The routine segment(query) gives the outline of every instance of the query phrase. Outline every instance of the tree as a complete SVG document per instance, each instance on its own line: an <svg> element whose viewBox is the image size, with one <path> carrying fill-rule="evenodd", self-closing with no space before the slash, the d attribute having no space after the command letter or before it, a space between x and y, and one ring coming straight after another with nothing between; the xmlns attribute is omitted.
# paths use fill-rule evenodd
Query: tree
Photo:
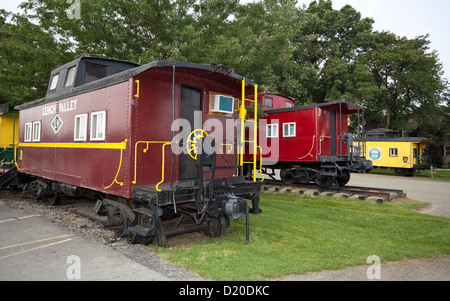
<svg viewBox="0 0 450 301"><path fill-rule="evenodd" d="M311 2L298 26L295 39L296 47L294 54L294 59L304 73L299 75L302 79L303 103L317 103L347 99L351 98L351 90L356 72L360 71L355 66L365 36L372 31L373 20L368 18L361 18L361 14L348 5L339 10L333 10L331 0L320 0Z"/></svg>
<svg viewBox="0 0 450 301"><path fill-rule="evenodd" d="M13 101L31 100L36 95L43 97L51 67L55 67L59 57L83 53L101 54L112 58L127 60L142 64L157 60L179 60L197 63L217 63L228 67L250 79L254 80L268 92L281 94L295 99L298 104L318 103L342 100L352 101L363 105L370 120L394 129L404 129L407 119L412 116L425 125L428 115L443 111L438 108L445 100L446 85L442 78L442 67L435 52L430 52L428 36L413 39L401 38L390 32L374 32L372 26L374 21L369 18L362 18L360 13L348 5L335 11L330 0L312 1L308 7L300 8L296 0L266 0L240 5L238 0L82 0L80 19L70 17L67 10L71 4L64 0L30 0L22 5L27 15L16 20L15 30L28 37L33 36L35 45L31 56L18 51L16 57L12 53L15 46L20 49L26 45L19 42L20 36L9 35L7 40L1 40L0 46L11 51L3 55L10 60L3 63L5 67L22 65L21 69L2 74L3 78L17 76L36 62L43 63L47 61L40 56L51 57L47 65L27 74L26 79L40 80L35 84L27 83L26 91ZM4 32L14 32L9 26ZM48 55L48 49L52 49L54 53ZM35 26L30 20L39 24Z"/></svg>
<svg viewBox="0 0 450 301"><path fill-rule="evenodd" d="M436 52L429 52L429 43L428 36L422 36L412 39L402 38L388 32L375 32L370 35L370 40L364 52L358 58L358 64L361 69L367 68L365 79L361 78L356 84L357 89L361 89L356 94L367 102L367 106L373 105L382 109L385 127L399 129L403 128L407 119L413 116L419 117L433 111L441 102L445 84L442 78L442 66L439 62Z"/></svg>
<svg viewBox="0 0 450 301"><path fill-rule="evenodd" d="M53 68L66 62L71 53L66 54L65 49L61 47L51 34L46 33L38 26L32 23L23 16L0 10L0 104L15 105L40 98L44 96L46 92L50 73Z"/></svg>
<svg viewBox="0 0 450 301"><path fill-rule="evenodd" d="M194 62L207 63L215 62L234 69L238 73L244 75L248 78L253 79L268 92L279 93L287 96L296 95L299 83L294 71L296 67L292 59L293 43L293 34L301 12L296 6L296 0L269 0L243 5L238 5L238 1L214 1L208 0L201 3L195 16L196 24L185 29L183 38L178 50L174 51L173 58L179 60L185 60ZM219 12L223 12L220 17L213 17Z"/></svg>
<svg viewBox="0 0 450 301"><path fill-rule="evenodd" d="M221 42L220 38L223 33L228 31L227 25L238 4L238 0L185 0L181 1L165 0L134 0L130 1L112 0L85 0L81 2L80 18L68 19L67 12L69 5L66 1L48 0L30 0L21 6L29 13L29 17L34 19L46 30L63 38L66 43L73 44L77 52L100 54L113 58L133 61L142 64L157 60L166 60L176 58L193 58L192 62L197 62L211 51L212 41ZM216 55L226 55L225 52L216 51Z"/></svg>
<svg viewBox="0 0 450 301"><path fill-rule="evenodd" d="M239 72L256 80L267 92L274 93L278 93L299 100L297 92L301 79L297 76L298 72L298 66L293 59L293 52L295 48L294 39L295 30L303 12L296 7L297 1L287 0L267 0L256 3L249 4L245 6L241 6L236 16L236 22L234 22L235 32L239 33L239 37L240 45L243 45L243 50L244 64L238 67Z"/></svg>

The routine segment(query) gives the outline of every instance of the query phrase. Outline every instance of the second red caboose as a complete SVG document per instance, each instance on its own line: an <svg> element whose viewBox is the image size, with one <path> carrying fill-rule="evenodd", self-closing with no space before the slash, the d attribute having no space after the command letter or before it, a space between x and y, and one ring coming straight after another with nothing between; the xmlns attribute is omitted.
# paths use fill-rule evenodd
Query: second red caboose
<svg viewBox="0 0 450 301"><path fill-rule="evenodd" d="M364 144L362 139L358 139L349 132L350 114L358 114L357 136L362 136L362 128L360 124L363 119L363 107L352 103L344 102L325 103L303 106L291 106L292 100L278 96L272 103L279 107L285 105L285 108L271 109L264 105L266 117L259 119L259 138L260 144L267 142L267 146L262 146L263 151L260 164L262 171L272 177L276 176L276 171L280 172L280 177L286 184L315 182L322 187L328 187L334 185L344 186L350 179L350 171L366 172L372 170L372 162L364 158ZM273 95L259 95L260 103ZM250 154L245 156L250 159Z"/></svg>

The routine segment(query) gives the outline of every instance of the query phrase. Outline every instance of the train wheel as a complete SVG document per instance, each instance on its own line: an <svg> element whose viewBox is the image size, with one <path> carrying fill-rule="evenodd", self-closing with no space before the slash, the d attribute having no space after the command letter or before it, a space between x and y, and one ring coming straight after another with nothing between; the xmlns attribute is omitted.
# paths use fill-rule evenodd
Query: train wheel
<svg viewBox="0 0 450 301"><path fill-rule="evenodd" d="M293 184L295 180L293 176L291 171L286 169L282 170L281 169L280 175L281 179L285 184L289 185Z"/></svg>
<svg viewBox="0 0 450 301"><path fill-rule="evenodd" d="M203 231L200 232L202 233L209 236L210 237L220 237L224 235L225 235L226 231L230 224L229 219L227 216L221 216L218 218L213 218L208 222L209 226L209 230Z"/></svg>
<svg viewBox="0 0 450 301"><path fill-rule="evenodd" d="M398 176L410 177L414 176L414 169L398 168L397 169L396 167L395 172L397 175Z"/></svg>
<svg viewBox="0 0 450 301"><path fill-rule="evenodd" d="M316 172L308 171L310 170L305 170L297 169L297 173L295 176L295 181L299 184L307 184L314 180L316 176Z"/></svg>
<svg viewBox="0 0 450 301"><path fill-rule="evenodd" d="M340 187L344 187L350 180L350 172L348 170L344 170L342 171L342 175L341 177L337 177L336 179L339 186Z"/></svg>
<svg viewBox="0 0 450 301"><path fill-rule="evenodd" d="M331 186L334 182L334 177L328 176L317 176L315 180L315 183L321 188L327 188Z"/></svg>

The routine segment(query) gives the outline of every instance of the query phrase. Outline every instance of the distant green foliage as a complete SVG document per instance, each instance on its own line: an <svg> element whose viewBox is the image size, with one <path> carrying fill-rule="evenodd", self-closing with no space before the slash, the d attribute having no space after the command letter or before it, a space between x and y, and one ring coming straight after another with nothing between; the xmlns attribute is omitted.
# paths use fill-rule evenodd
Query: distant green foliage
<svg viewBox="0 0 450 301"><path fill-rule="evenodd" d="M233 69L238 73L255 81L268 92L281 94L296 100L297 104L306 104L345 100L363 105L366 110L366 121L389 128L405 130L410 118L419 124L411 133L439 140L450 130L449 109L449 85L443 74L443 68L437 52L431 50L429 36L420 36L410 39L388 32L377 32L373 30L374 19L365 18L349 4L335 11L330 0L314 0L306 7L300 7L296 0L265 0L241 5L238 0L187 0L183 1L163 0L81 0L80 19L69 18L67 11L71 4L64 0L29 0L21 5L25 10L25 16L11 16L9 21L4 11L0 18L0 53L2 68L0 87L0 102L19 103L44 96L50 70L76 54L85 53L99 54L143 64L156 60L179 60L200 63L218 63Z"/></svg>
<svg viewBox="0 0 450 301"><path fill-rule="evenodd" d="M1 9L0 11L0 104L14 105L40 98L45 95L47 88L51 70L59 64L65 63L71 57L65 54L65 49L60 47L60 45L53 36L45 32L38 26L30 22L25 16L13 15Z"/></svg>

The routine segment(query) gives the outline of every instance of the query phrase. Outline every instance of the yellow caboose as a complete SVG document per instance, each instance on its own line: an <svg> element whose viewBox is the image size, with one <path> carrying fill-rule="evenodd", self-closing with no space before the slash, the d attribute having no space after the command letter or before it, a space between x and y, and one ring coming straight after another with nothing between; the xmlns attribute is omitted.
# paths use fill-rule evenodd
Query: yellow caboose
<svg viewBox="0 0 450 301"><path fill-rule="evenodd" d="M367 132L366 141L366 158L372 160L374 168L378 167L383 168L390 168L395 169L396 174L400 176L412 176L422 170L430 169L431 165L431 161L430 157L426 155L427 146L433 142L428 138L410 137L398 137L398 132L396 131L385 129L376 129Z"/></svg>
<svg viewBox="0 0 450 301"><path fill-rule="evenodd" d="M14 155L14 145L18 142L19 134L19 115L18 111L12 109L12 107L4 106L0 105L0 163L1 173L3 169L11 167L13 165Z"/></svg>

